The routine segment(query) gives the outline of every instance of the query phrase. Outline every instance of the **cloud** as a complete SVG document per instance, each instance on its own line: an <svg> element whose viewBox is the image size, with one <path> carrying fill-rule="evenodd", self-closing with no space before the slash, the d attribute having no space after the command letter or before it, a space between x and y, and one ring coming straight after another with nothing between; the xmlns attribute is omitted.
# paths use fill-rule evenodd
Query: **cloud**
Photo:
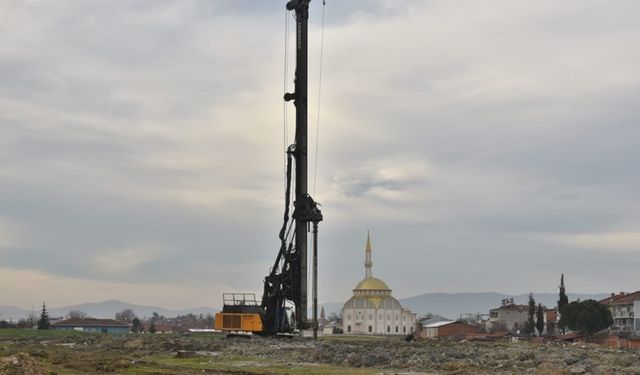
<svg viewBox="0 0 640 375"><path fill-rule="evenodd" d="M162 250L158 245L150 244L142 244L137 246L124 248L100 250L98 255L94 259L98 271L117 274L129 271L134 271L146 263L153 262L154 258L158 257L162 254Z"/></svg>
<svg viewBox="0 0 640 375"><path fill-rule="evenodd" d="M14 220L4 217L0 216L0 251L4 248L9 248L19 246L24 244L25 240L24 235L21 229L19 224Z"/></svg>
<svg viewBox="0 0 640 375"><path fill-rule="evenodd" d="M555 280L561 271L573 279L575 290L597 292L634 285L618 267L631 271L640 261L634 254L637 192L640 187L637 104L640 97L638 4L627 0L613 7L600 1L540 2L526 5L497 0L489 3L433 1L327 1L318 169L314 171L321 6L320 0L311 2L310 53L310 175L326 219L321 225L321 300L345 299L360 277L365 233L369 227L375 240L374 270L402 296L430 291L492 290L508 292L555 289L555 282L537 286L538 279ZM150 291L146 302L197 305L201 294L260 289L262 279L276 256L283 201L283 150L293 137L292 123L283 135L284 5L238 1L149 1L105 3L88 1L58 3L9 1L0 5L0 208L0 258L5 268L26 280L31 273L104 288L118 284ZM29 302L17 291L0 289L7 300L28 305L40 303L36 288L28 293L36 302ZM191 290L160 299L157 281ZM622 267L607 257L614 248L630 257ZM604 266L613 269L605 281L586 277ZM76 289L77 303L93 295L86 289Z"/></svg>
<svg viewBox="0 0 640 375"><path fill-rule="evenodd" d="M204 286L199 290L177 284L158 281L151 283L102 282L84 278L78 278L52 275L44 272L32 270L18 270L10 268L0 268L0 283L11 286L16 293L12 298L12 304L25 307L38 306L44 299L49 307L53 307L74 304L79 301L78 296L82 296L82 301L95 302L117 298L124 301L149 304L159 302L164 306L179 308L186 306L197 307L192 303L199 300L202 304L196 306L217 306L217 300L208 297L223 292L214 286ZM207 293L206 295L200 294L204 289Z"/></svg>
<svg viewBox="0 0 640 375"><path fill-rule="evenodd" d="M637 253L640 249L640 232L636 231L613 231L615 232L595 233L567 234L563 235L557 235L551 236L550 240L566 246L575 247L579 249L586 249L607 252Z"/></svg>

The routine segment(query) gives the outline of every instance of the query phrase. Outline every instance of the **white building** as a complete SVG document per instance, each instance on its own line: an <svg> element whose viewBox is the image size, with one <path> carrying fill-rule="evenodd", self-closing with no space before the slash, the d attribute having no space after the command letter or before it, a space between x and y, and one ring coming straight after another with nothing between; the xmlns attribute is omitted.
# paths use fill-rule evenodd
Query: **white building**
<svg viewBox="0 0 640 375"><path fill-rule="evenodd" d="M379 334L400 335L414 333L416 325L416 314L402 307L400 303L391 295L391 290L384 281L372 276L371 243L368 234L365 252L365 277L353 290L353 296L345 304L342 309L343 319L343 333L348 334Z"/></svg>

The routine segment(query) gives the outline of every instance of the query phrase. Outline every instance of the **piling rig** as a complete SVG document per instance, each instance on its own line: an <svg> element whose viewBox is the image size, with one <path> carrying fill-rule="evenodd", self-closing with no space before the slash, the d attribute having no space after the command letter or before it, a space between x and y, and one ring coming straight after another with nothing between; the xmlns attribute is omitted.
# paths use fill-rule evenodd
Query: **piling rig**
<svg viewBox="0 0 640 375"><path fill-rule="evenodd" d="M249 332L264 334L280 334L310 328L314 328L314 336L317 336L317 253L318 223L324 219L315 201L308 193L308 128L307 124L308 94L308 29L309 7L310 0L292 0L287 2L286 10L294 12L296 23L296 62L294 92L284 93L285 102L293 102L296 111L295 122L295 141L286 149L286 181L284 219L279 235L280 248L269 274L265 277L262 300L259 306L244 296L241 301L234 299L232 304L225 302L221 313L216 314L215 327L224 331ZM313 325L307 317L308 263L308 233L311 229L313 236ZM290 214L292 182L294 182L293 213Z"/></svg>

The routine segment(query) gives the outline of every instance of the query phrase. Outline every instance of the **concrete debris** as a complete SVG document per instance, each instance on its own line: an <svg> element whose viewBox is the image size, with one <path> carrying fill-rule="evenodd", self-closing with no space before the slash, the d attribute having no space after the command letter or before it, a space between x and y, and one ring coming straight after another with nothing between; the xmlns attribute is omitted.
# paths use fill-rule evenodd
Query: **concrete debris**
<svg viewBox="0 0 640 375"><path fill-rule="evenodd" d="M543 374L547 375L574 374L640 374L640 351L629 349L614 349L592 345L568 345L564 343L496 342L473 341L457 342L418 340L408 342L402 337L334 337L315 342L303 338L283 339L260 338L253 340L224 338L211 336L149 335L83 335L74 337L38 339L17 337L9 339L0 339L0 374L41 374L40 365L46 363L71 369L80 373L114 373L135 372L132 367L138 368L159 355L189 364L188 359L211 363L227 363L233 366L258 368L263 364L278 364L282 366L310 366L329 365L341 368L376 369L376 373L429 374Z"/></svg>

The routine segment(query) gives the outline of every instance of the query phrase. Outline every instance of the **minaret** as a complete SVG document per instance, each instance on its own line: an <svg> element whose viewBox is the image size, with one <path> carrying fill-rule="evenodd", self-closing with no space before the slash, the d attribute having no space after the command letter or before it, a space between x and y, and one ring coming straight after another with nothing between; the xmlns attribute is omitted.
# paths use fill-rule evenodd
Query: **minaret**
<svg viewBox="0 0 640 375"><path fill-rule="evenodd" d="M372 269L371 250L371 246L369 230L367 234L367 239L365 253L365 277L367 278L371 278L372 276Z"/></svg>

